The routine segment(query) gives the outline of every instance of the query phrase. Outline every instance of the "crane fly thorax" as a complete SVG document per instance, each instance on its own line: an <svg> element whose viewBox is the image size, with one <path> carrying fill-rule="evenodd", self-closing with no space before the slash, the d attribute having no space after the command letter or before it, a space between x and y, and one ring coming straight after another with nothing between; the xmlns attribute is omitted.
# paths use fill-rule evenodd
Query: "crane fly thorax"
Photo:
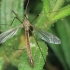
<svg viewBox="0 0 70 70"><path fill-rule="evenodd" d="M28 29L29 31L30 24L28 20L28 19L25 18L24 23L23 21L23 25L27 31Z"/></svg>

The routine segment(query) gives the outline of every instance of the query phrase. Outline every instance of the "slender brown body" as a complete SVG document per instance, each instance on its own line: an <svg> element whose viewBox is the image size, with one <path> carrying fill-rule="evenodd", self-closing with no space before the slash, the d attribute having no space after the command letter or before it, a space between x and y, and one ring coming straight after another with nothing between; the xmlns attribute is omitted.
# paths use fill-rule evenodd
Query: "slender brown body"
<svg viewBox="0 0 70 70"><path fill-rule="evenodd" d="M30 23L28 19L28 17L27 13L23 22L19 19L18 15L13 11L13 12L17 17L17 19L22 23L21 27L22 25L24 29L25 27L25 31L26 41L26 47L28 55L30 62L30 63L33 68L34 64L34 61L33 60L31 51L30 46L29 33L29 31Z"/></svg>
<svg viewBox="0 0 70 70"><path fill-rule="evenodd" d="M26 46L28 54L28 55L30 62L31 66L33 67L34 66L34 62L32 58L32 55L30 45L29 32L30 23L29 22L27 18L26 17L23 23L23 26L25 29L26 43Z"/></svg>
<svg viewBox="0 0 70 70"><path fill-rule="evenodd" d="M4 42L13 36L12 35L14 36L16 34L17 30L21 27L25 28L25 36L26 36L26 49L27 49L28 57L29 57L30 63L32 67L34 66L34 62L32 58L32 53L31 53L31 49L30 49L29 30L31 25L36 31L38 36L40 37L42 40L46 42L53 43L53 44L61 44L61 40L55 36L50 33L48 33L48 32L41 30L30 24L29 20L28 20L28 15L27 14L25 14L25 18L24 21L21 21L20 18L18 16L17 13L14 12L14 11L13 12L16 15L16 18L22 23L20 26L15 27L15 28L11 29L1 34L0 34L0 44ZM43 57L42 51L41 53ZM38 46L39 49L41 48ZM36 42L37 44L38 45L37 41ZM43 59L44 59L44 56ZM15 19L15 18L14 18ZM13 20L14 21L14 20ZM41 51L41 50L40 50Z"/></svg>

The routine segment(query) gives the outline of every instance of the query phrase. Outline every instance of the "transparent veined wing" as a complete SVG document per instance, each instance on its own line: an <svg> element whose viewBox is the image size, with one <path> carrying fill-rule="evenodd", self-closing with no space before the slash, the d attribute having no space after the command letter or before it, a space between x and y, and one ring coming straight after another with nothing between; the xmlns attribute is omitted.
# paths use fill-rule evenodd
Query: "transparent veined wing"
<svg viewBox="0 0 70 70"><path fill-rule="evenodd" d="M17 32L20 26L18 26L16 27L11 29L7 31L0 34L0 44L3 43L10 38L14 36Z"/></svg>
<svg viewBox="0 0 70 70"><path fill-rule="evenodd" d="M34 28L36 33L38 37L39 37L46 42L48 42L54 44L61 44L61 40L57 37L48 32L35 27Z"/></svg>

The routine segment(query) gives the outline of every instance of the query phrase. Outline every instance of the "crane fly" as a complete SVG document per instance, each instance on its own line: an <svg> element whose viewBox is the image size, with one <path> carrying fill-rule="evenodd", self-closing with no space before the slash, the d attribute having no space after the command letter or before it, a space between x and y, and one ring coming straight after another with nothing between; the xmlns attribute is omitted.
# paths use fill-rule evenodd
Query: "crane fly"
<svg viewBox="0 0 70 70"><path fill-rule="evenodd" d="M23 24L20 24L20 25L13 28L7 31L0 34L0 44L4 43L6 41L10 38L14 36L15 34L16 36L16 34L19 29L20 28L24 28L25 30L26 42L26 46L28 55L30 62L30 63L33 68L34 64L34 61L33 60L31 51L30 46L29 33L29 29L31 32L30 27L32 27L34 31L35 31L37 36L42 40L46 42L48 42L54 44L61 44L61 40L57 37L46 31L42 30L41 29L36 27L31 24L30 23L28 19L28 16L25 12L25 17L24 21L21 21L17 14L17 12L16 14L13 10L13 12L16 16L16 18Z"/></svg>

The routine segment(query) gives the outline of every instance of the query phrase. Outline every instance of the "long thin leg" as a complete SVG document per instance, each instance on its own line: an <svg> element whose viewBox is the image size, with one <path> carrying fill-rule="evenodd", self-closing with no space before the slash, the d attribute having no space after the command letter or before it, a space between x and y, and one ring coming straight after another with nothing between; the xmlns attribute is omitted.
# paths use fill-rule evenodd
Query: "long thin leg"
<svg viewBox="0 0 70 70"><path fill-rule="evenodd" d="M23 22L19 17L17 13L15 13L12 9L12 11L16 16L17 20L18 19L22 24Z"/></svg>
<svg viewBox="0 0 70 70"><path fill-rule="evenodd" d="M12 25L15 19L17 19L17 17L14 17L10 25Z"/></svg>
<svg viewBox="0 0 70 70"><path fill-rule="evenodd" d="M40 15L38 14L31 22L32 24L35 19L36 21L36 18ZM55 13L60 11L53 11L54 12L43 13L45 14L52 13L56 12Z"/></svg>
<svg viewBox="0 0 70 70"><path fill-rule="evenodd" d="M16 58L19 57L23 53L23 50L25 50L24 48L23 50L17 50L17 49L10 48L10 50L9 49L6 49L6 47L4 47L4 51L5 51L6 56L8 57L8 60L12 60L10 59L11 57ZM12 52L14 52L14 50L15 50L15 53L12 53ZM13 47L13 46L10 46L10 47ZM11 53L11 56L9 55ZM10 51L9 53L8 51ZM16 42L15 42L16 43ZM15 46L14 46L15 47ZM8 52L8 53L7 52ZM18 55L17 55L18 54Z"/></svg>
<svg viewBox="0 0 70 70"><path fill-rule="evenodd" d="M12 48L12 49L17 50L24 50L22 47L21 49L15 48L16 43L19 43L19 38L14 44Z"/></svg>
<svg viewBox="0 0 70 70"><path fill-rule="evenodd" d="M40 15L38 15L31 21L31 23L35 22L33 21L37 19L36 18Z"/></svg>
<svg viewBox="0 0 70 70"><path fill-rule="evenodd" d="M39 14L31 21L31 23L35 22L33 21L37 19L36 18L40 15ZM45 14L51 13L58 12L60 11L52 11L54 12L49 12Z"/></svg>
<svg viewBox="0 0 70 70"><path fill-rule="evenodd" d="M6 25L11 26L16 18L17 19L19 18L15 17L14 17L11 23L12 24L0 24L2 25Z"/></svg>
<svg viewBox="0 0 70 70"><path fill-rule="evenodd" d="M37 45L41 53L45 63L45 60L42 52L40 47L39 46L39 45L36 38L32 32L31 30L30 30L32 34Z"/></svg>
<svg viewBox="0 0 70 70"><path fill-rule="evenodd" d="M21 43L21 38L20 40L21 34L22 33L18 34L17 33L18 37L16 36L14 39L14 43L12 47L12 49L17 50L24 50L24 48L23 47L19 48L20 47L16 48L15 47L19 45L16 45ZM20 32L22 29L19 29Z"/></svg>
<svg viewBox="0 0 70 70"><path fill-rule="evenodd" d="M9 26L13 24L14 20L17 19L22 23L22 22L18 16L17 12L16 14L12 9L12 12L17 16L15 17L14 18L12 22ZM9 25L7 24L0 24L3 25Z"/></svg>

